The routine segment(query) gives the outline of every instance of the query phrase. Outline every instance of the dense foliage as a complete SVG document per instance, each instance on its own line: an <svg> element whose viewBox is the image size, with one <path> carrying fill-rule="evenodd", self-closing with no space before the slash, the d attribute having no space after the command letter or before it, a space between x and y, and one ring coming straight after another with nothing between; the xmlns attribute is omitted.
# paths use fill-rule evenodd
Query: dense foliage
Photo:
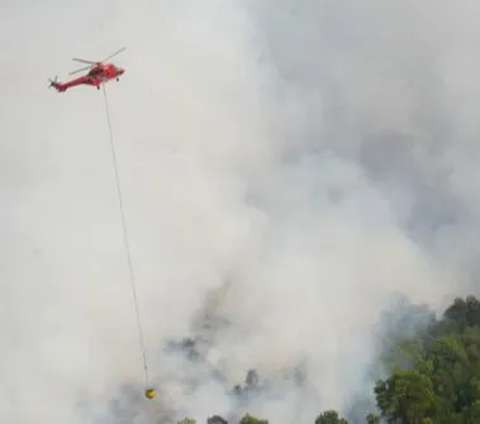
<svg viewBox="0 0 480 424"><path fill-rule="evenodd" d="M464 299L457 298L440 319L432 318L422 331L397 338L392 346L383 358L384 364L388 371L386 378L377 381L373 390L379 414L368 414L362 422L371 424L383 422L391 424L461 424L480 423L480 301L472 295ZM318 424L348 424L347 419L343 418L334 410L322 412L313 423ZM240 424L268 424L267 420L246 415L241 419ZM208 420L208 424L227 424L227 420L215 415ZM186 418L183 423L196 423Z"/></svg>

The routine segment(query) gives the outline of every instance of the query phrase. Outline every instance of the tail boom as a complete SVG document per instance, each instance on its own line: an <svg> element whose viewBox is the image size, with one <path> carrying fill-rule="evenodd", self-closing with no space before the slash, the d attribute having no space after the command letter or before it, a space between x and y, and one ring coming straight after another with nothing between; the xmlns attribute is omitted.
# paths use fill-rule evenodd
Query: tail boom
<svg viewBox="0 0 480 424"><path fill-rule="evenodd" d="M51 80L50 87L54 87L58 92L64 92L66 91L68 87L65 87L63 84L52 81Z"/></svg>

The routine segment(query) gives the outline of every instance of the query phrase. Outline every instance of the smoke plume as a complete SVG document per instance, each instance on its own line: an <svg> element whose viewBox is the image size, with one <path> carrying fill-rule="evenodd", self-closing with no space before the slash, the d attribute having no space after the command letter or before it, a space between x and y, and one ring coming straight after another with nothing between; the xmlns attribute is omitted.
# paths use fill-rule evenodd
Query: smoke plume
<svg viewBox="0 0 480 424"><path fill-rule="evenodd" d="M444 0L418 2L402 0L248 1L211 0L75 2L7 2L0 7L0 47L4 58L0 72L1 256L0 418L2 422L44 423L151 423L160 416L192 417L201 421L212 415L234 416L245 409L279 424L310 424L322 409L337 408L346 414L360 397L372 400L369 370L381 349L381 316L400 296L439 311L455 296L476 290L479 210L478 202L480 113L480 62L476 51L480 37L473 0L455 3ZM98 61L124 44L128 48L115 62L127 69L123 78L107 87L143 327L146 336L150 383L160 391L157 401L143 400L143 373L101 90L83 86L61 94L47 90L47 77L68 78L72 56ZM230 389L243 383L249 370L253 396L233 396Z"/></svg>

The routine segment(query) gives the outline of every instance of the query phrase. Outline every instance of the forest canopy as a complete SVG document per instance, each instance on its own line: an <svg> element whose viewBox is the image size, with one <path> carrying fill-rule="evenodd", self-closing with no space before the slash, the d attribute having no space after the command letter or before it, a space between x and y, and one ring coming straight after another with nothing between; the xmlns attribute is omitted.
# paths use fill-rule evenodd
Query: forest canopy
<svg viewBox="0 0 480 424"><path fill-rule="evenodd" d="M386 378L377 380L372 390L375 399L377 410L366 415L362 422L370 424L385 422L391 424L467 424L480 423L480 301L474 296L455 299L439 319L432 314L426 314L427 320L422 328L416 331L406 331L408 322L402 327L405 331L396 335L394 340L381 357L382 365L387 371ZM354 424L360 421L341 416L336 410L321 411L311 424ZM240 424L269 424L268 417L256 417L246 414L234 421ZM207 424L228 424L232 422L216 414L207 420ZM251 371L247 377L246 386L254 386L256 382L255 371ZM250 387L237 387L233 390L239 395ZM187 417L180 423L185 424L195 424L195 421Z"/></svg>

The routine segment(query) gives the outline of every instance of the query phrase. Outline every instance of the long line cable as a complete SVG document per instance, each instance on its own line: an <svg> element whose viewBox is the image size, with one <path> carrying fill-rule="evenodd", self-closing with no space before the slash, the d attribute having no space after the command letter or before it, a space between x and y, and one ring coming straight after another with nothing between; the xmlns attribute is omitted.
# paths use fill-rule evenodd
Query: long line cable
<svg viewBox="0 0 480 424"><path fill-rule="evenodd" d="M124 210L121 187L118 169L116 151L110 116L110 112L108 102L105 85L102 85L105 104L105 109L109 133L111 150L116 183L119 206L121 214L121 219L123 230L123 236L127 257L129 271L132 291L133 301L135 306L136 318L138 327L140 348L143 356L143 365L145 373L145 385L148 386L148 369L144 333L143 333L137 294L135 276L131 259L130 246Z"/></svg>

